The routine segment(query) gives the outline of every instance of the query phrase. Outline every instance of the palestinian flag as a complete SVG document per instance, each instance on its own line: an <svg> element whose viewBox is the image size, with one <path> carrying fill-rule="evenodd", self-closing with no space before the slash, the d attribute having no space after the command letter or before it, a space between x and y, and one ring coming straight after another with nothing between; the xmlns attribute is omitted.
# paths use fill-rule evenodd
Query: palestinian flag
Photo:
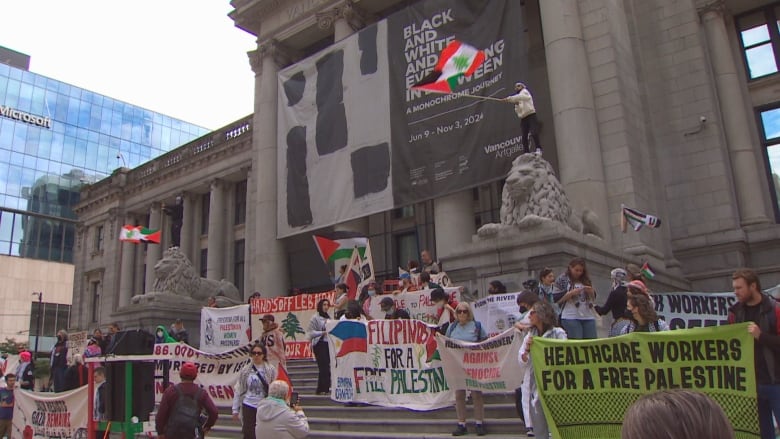
<svg viewBox="0 0 780 439"><path fill-rule="evenodd" d="M485 56L484 52L466 44L454 40L446 46L440 55L439 60L433 71L410 88L415 89L444 93L452 93L457 86L460 78L464 76L471 76L475 71L485 60Z"/></svg>
<svg viewBox="0 0 780 439"><path fill-rule="evenodd" d="M657 228L661 225L661 221L658 217L648 214L643 213L637 210L621 205L621 230L625 233L627 229L627 225L630 224L634 231L639 231L643 226L647 226L649 228Z"/></svg>
<svg viewBox="0 0 780 439"><path fill-rule="evenodd" d="M649 279L653 279L655 275L654 271L653 271L649 265L649 263L645 262L642 266L640 270L641 274L646 278Z"/></svg>
<svg viewBox="0 0 780 439"><path fill-rule="evenodd" d="M322 258L327 264L331 264L340 259L350 259L354 248L357 248L362 258L368 243L368 238L360 237L348 238L333 240L319 236L313 235L314 240L318 250Z"/></svg>
<svg viewBox="0 0 780 439"><path fill-rule="evenodd" d="M119 240L134 243L146 242L160 244L161 234L160 230L147 229L147 228L140 226L124 225L121 230Z"/></svg>

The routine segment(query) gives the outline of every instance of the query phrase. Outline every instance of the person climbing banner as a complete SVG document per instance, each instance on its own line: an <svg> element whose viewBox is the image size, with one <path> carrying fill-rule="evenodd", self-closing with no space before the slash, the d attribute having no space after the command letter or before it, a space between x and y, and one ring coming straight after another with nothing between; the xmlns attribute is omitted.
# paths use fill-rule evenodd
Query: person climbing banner
<svg viewBox="0 0 780 439"><path fill-rule="evenodd" d="M699 391L707 394L720 404L733 425L737 438L759 438L756 398L756 385L754 365L754 341L747 329L747 324L732 325L651 333L633 333L618 337L594 340L558 340L535 337L530 351L538 390L553 437L562 439L591 437L608 438L620 438L623 417L628 407L642 395L663 389L681 388Z"/></svg>
<svg viewBox="0 0 780 439"><path fill-rule="evenodd" d="M255 299L250 303L251 313L252 340L256 340L261 337L263 330L261 319L263 315L270 314L274 316L275 322L279 323L280 329L284 335L286 359L307 359L313 357L309 340L306 336L306 330L311 318L316 312L316 303L322 299L328 299L332 305L334 298L334 291L324 292L324 293L304 294L293 296Z"/></svg>

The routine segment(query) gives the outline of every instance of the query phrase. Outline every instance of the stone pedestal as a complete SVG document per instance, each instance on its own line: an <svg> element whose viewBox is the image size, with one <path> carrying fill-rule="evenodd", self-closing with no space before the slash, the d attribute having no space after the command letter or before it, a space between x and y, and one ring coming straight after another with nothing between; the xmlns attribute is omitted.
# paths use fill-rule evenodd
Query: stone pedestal
<svg viewBox="0 0 780 439"><path fill-rule="evenodd" d="M194 347L199 347L200 335L200 315L203 304L190 298L177 295L156 293L151 292L141 296L145 300L140 303L132 303L112 314L112 321L118 322L123 330L142 329L154 334L157 326L162 325L170 332L170 326L177 319L181 318L189 334L189 344Z"/></svg>

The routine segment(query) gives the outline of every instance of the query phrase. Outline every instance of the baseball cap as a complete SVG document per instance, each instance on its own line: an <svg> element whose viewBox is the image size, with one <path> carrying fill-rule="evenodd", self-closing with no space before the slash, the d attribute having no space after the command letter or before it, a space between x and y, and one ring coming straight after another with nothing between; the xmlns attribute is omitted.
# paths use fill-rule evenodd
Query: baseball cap
<svg viewBox="0 0 780 439"><path fill-rule="evenodd" d="M394 306L394 301L392 298L388 297L384 297L380 302L380 308L384 310Z"/></svg>
<svg viewBox="0 0 780 439"><path fill-rule="evenodd" d="M275 322L275 318L274 316L270 314L265 314L261 319L262 321L266 321Z"/></svg>
<svg viewBox="0 0 780 439"><path fill-rule="evenodd" d="M181 366L180 373L180 377L183 379L192 379L194 380L197 376L198 370L197 372L197 367L194 363L190 362L186 362Z"/></svg>

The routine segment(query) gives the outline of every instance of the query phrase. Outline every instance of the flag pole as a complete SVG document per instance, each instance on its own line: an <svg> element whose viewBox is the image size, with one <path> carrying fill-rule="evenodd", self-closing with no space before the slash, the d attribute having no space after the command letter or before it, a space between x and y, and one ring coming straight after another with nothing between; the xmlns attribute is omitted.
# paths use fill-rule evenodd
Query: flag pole
<svg viewBox="0 0 780 439"><path fill-rule="evenodd" d="M419 90L424 91L429 93L442 94L454 94L459 97L463 97L480 100L501 102L504 103L508 103L501 98L497 98L486 96L482 96L463 93L451 93L442 91L425 89L421 89L409 88L412 90Z"/></svg>

